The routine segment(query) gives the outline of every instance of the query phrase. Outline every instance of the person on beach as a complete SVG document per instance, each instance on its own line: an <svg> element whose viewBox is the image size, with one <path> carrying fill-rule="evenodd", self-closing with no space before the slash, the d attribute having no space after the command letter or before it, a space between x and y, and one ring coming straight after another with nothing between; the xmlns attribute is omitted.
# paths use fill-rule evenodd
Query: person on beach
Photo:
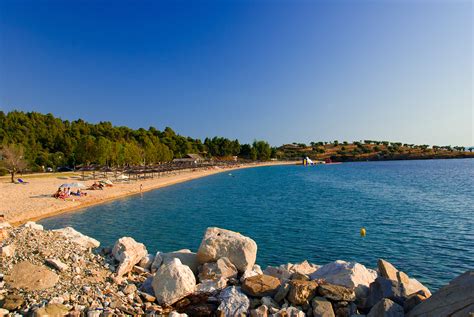
<svg viewBox="0 0 474 317"><path fill-rule="evenodd" d="M143 189L143 185L141 184L140 184L140 191L141 193Z"/></svg>

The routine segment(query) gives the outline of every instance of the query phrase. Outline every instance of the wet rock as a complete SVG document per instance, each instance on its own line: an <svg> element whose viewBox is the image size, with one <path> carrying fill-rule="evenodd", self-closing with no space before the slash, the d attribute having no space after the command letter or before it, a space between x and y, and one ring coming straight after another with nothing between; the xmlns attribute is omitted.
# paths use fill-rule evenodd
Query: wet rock
<svg viewBox="0 0 474 317"><path fill-rule="evenodd" d="M9 276L6 277L6 281L14 288L21 289L21 288L32 291L46 289L55 286L59 279L58 275L47 268L46 266L42 265L41 266L35 265L27 261L22 261L24 262L17 263L13 268Z"/></svg>
<svg viewBox="0 0 474 317"><path fill-rule="evenodd" d="M242 285L242 291L247 294L255 297L272 296L276 293L280 285L280 281L279 279L269 275L256 275L245 279Z"/></svg>
<svg viewBox="0 0 474 317"><path fill-rule="evenodd" d="M290 290L287 298L292 304L297 305L303 305L308 304L315 295L319 284L315 281L302 281L294 280L289 282L290 286Z"/></svg>
<svg viewBox="0 0 474 317"><path fill-rule="evenodd" d="M199 270L199 280L203 281L204 280L218 280L222 278L226 279L233 278L237 277L238 272L236 267L231 263L229 259L224 257L219 259L215 262L206 263L201 266Z"/></svg>
<svg viewBox="0 0 474 317"><path fill-rule="evenodd" d="M326 298L322 297L315 297L312 301L311 303L313 315L313 317L335 317L335 316L331 302L329 302Z"/></svg>
<svg viewBox="0 0 474 317"><path fill-rule="evenodd" d="M334 301L354 301L356 298L355 293L353 290L346 287L337 285L329 284L321 284L318 288L318 293L326 298L331 300Z"/></svg>
<svg viewBox="0 0 474 317"><path fill-rule="evenodd" d="M61 262L59 259L46 259L45 262L50 266L56 269L61 272L65 271L69 268L68 267L65 263Z"/></svg>
<svg viewBox="0 0 474 317"><path fill-rule="evenodd" d="M244 272L247 270L252 268L255 263L257 251L257 246L254 240L244 236L239 233L219 228L212 227L207 229L198 251L197 256L199 263L205 263L215 261L223 257L227 257L235 266L239 272Z"/></svg>
<svg viewBox="0 0 474 317"><path fill-rule="evenodd" d="M43 230L43 226L32 221L29 221L23 225L25 226L23 227L36 230Z"/></svg>
<svg viewBox="0 0 474 317"><path fill-rule="evenodd" d="M388 298L384 298L372 307L367 317L403 317L404 315L404 311L402 307Z"/></svg>
<svg viewBox="0 0 474 317"><path fill-rule="evenodd" d="M474 311L474 303L473 299L474 289L474 270L470 270L459 276L433 294L432 296L413 308L408 314L409 317L428 316L468 316L469 312Z"/></svg>
<svg viewBox="0 0 474 317"><path fill-rule="evenodd" d="M175 258L163 264L153 277L152 286L158 303L164 305L170 305L192 293L193 293L196 285L196 281L193 273L189 267L182 264L180 260Z"/></svg>
<svg viewBox="0 0 474 317"><path fill-rule="evenodd" d="M122 276L127 273L131 271L134 266L145 256L147 255L147 251L144 245L141 243L136 242L133 238L129 237L123 237L116 242L112 251L112 253L115 259L120 262L116 272L117 276Z"/></svg>
<svg viewBox="0 0 474 317"><path fill-rule="evenodd" d="M217 310L226 316L239 316L242 314L246 314L249 308L250 302L247 296L241 291L240 287L232 286L225 289L220 293L218 297L221 302Z"/></svg>
<svg viewBox="0 0 474 317"><path fill-rule="evenodd" d="M353 262L349 262L338 260L339 261L332 262L321 267L309 276L311 280L319 279L323 279L332 284L344 286L350 288L354 288L357 296L363 298L367 297L369 286L375 279L377 276L377 272L367 268L361 264Z"/></svg>
<svg viewBox="0 0 474 317"><path fill-rule="evenodd" d="M154 258L153 262L151 266L151 272L156 272L162 264L170 261L175 258L178 258L181 262L181 263L190 267L194 274L198 275L198 267L199 265L196 254L187 249L183 249L176 251L167 253L157 252Z"/></svg>
<svg viewBox="0 0 474 317"><path fill-rule="evenodd" d="M60 229L54 230L52 231L57 232L59 233L71 241L77 244L86 249L92 248L96 248L100 246L100 242L77 231L71 227L68 227Z"/></svg>

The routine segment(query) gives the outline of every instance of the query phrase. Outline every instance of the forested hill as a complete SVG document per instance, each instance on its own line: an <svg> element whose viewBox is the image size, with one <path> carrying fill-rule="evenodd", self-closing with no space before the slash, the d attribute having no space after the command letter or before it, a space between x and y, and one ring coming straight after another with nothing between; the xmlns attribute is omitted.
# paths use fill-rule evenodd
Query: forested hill
<svg viewBox="0 0 474 317"><path fill-rule="evenodd" d="M203 141L189 137L181 136L168 127L161 131L153 127L146 130L142 128L135 130L124 126L117 127L108 122L101 122L97 124L88 123L80 119L73 121L63 120L50 114L14 111L6 113L0 111L0 144L15 144L23 147L25 158L32 170L38 169L42 166L51 167L66 166L76 166L82 164L96 164L114 166L149 164L169 161L189 153L200 153L206 156L225 157L237 155L243 158L252 159L269 160L272 151L268 143L263 141L256 141L252 145L246 144L241 145L238 140L231 140L221 137L207 138Z"/></svg>

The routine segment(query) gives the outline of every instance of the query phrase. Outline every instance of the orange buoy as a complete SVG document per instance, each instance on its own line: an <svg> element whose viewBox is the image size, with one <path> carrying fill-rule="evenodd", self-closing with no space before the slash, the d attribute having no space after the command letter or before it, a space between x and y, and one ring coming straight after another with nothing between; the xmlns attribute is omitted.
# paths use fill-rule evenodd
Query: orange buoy
<svg viewBox="0 0 474 317"><path fill-rule="evenodd" d="M366 235L366 230L363 226L360 230L360 235L361 237L365 237Z"/></svg>

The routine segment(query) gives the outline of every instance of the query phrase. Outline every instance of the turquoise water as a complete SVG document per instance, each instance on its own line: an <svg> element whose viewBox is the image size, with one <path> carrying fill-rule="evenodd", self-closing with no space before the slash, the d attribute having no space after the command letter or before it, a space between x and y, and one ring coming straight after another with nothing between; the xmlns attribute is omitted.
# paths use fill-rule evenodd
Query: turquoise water
<svg viewBox="0 0 474 317"><path fill-rule="evenodd" d="M340 259L357 261L371 267L375 266L378 258L386 259L411 276L415 277L435 290L465 270L474 269L474 159L450 160L370 162L308 167L298 166L275 166L239 170L199 179L71 213L60 215L40 222L48 228L70 226L101 241L104 246L110 246L121 236L131 236L145 244L150 252L175 250L185 248L197 250L206 227L216 226L240 232L253 238L258 244L257 262L263 266L308 260L320 264ZM367 236L361 239L359 231L362 226L367 228Z"/></svg>

